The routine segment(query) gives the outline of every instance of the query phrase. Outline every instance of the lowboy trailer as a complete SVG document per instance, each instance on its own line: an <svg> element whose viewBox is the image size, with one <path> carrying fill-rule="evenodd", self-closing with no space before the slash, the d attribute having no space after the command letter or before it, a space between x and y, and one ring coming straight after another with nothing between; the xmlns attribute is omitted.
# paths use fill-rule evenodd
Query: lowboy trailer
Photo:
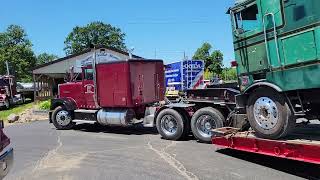
<svg viewBox="0 0 320 180"><path fill-rule="evenodd" d="M276 157L294 160L306 162L320 165L320 133L316 131L319 127L314 127L310 126L312 127L297 128L296 131L286 138L279 140L272 140L259 138L255 136L254 132L247 131L245 132L240 132L239 129L233 128L222 128L213 130L213 134L212 143L222 148L227 148L242 151L259 154Z"/></svg>

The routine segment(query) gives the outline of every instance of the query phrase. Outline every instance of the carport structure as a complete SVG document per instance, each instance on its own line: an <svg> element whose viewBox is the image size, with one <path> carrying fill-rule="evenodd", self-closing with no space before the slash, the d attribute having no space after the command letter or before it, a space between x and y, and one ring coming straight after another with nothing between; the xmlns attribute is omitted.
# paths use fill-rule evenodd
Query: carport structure
<svg viewBox="0 0 320 180"><path fill-rule="evenodd" d="M54 60L54 61L43 64L36 67L32 70L33 75L34 91L34 98L37 102L37 100L45 100L54 97L58 94L58 85L65 82L69 72L73 67L75 75L81 73L81 69L82 65L90 61L94 58L95 51L96 53L97 62L101 61L118 60L124 60L129 59L130 55L128 53L114 48L102 46L99 46L95 48L90 48L80 53L75 54L58 59ZM133 55L132 54L132 58L141 58L141 57Z"/></svg>

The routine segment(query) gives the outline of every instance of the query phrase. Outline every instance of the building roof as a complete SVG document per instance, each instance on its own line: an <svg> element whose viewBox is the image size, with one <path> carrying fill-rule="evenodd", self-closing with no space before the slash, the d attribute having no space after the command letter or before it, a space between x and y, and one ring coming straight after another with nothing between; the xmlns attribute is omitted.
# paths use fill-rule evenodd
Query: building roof
<svg viewBox="0 0 320 180"><path fill-rule="evenodd" d="M43 67L57 63L63 61L70 59L74 57L79 56L83 54L87 53L93 50L95 48L89 48L79 53L77 53L61 58L55 60L44 64L39 65L31 69L32 71ZM129 53L112 47L109 47L101 45L100 46L96 46L96 49L107 49L124 55L129 56ZM133 59L134 58L142 59L143 58L135 55L132 55Z"/></svg>

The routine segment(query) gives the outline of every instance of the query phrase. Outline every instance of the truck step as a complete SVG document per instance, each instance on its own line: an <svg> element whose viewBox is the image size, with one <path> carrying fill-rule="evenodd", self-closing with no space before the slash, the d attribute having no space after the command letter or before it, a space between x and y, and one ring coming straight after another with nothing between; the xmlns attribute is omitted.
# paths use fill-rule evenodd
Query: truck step
<svg viewBox="0 0 320 180"><path fill-rule="evenodd" d="M93 124L97 123L95 122L97 121L83 120L72 120L72 122L79 123Z"/></svg>
<svg viewBox="0 0 320 180"><path fill-rule="evenodd" d="M82 109L78 109L73 112L78 113L85 113L94 114L99 110L90 110Z"/></svg>

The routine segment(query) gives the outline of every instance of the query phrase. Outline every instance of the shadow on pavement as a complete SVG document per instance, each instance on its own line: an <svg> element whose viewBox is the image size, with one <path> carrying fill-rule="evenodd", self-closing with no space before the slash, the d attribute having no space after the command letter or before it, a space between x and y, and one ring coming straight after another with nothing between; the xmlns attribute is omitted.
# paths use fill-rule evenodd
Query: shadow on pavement
<svg viewBox="0 0 320 180"><path fill-rule="evenodd" d="M76 131L80 131L96 133L110 133L114 134L131 135L146 135L148 134L155 135L159 134L156 127L152 128L146 128L142 126L144 125L138 125L125 127L113 126L104 126L97 124L79 124L73 129ZM196 140L192 133L190 132L187 136L179 140L180 141L194 141ZM164 138L160 137L161 139L165 140ZM207 143L202 143L205 144Z"/></svg>
<svg viewBox="0 0 320 180"><path fill-rule="evenodd" d="M150 134L154 135L158 134L157 129L155 128L146 128L141 125L132 126L128 127L124 127L108 126L104 126L97 124L92 125L90 124L79 124L73 129L76 131L80 131L96 133L110 133L114 134L131 135L143 135Z"/></svg>
<svg viewBox="0 0 320 180"><path fill-rule="evenodd" d="M316 165L297 161L284 159L268 156L257 154L244 152L228 149L222 149L217 151L218 152L225 155L231 156L235 158L244 160L253 163L270 168L290 174L304 178L312 180L319 180L320 178L320 165Z"/></svg>

